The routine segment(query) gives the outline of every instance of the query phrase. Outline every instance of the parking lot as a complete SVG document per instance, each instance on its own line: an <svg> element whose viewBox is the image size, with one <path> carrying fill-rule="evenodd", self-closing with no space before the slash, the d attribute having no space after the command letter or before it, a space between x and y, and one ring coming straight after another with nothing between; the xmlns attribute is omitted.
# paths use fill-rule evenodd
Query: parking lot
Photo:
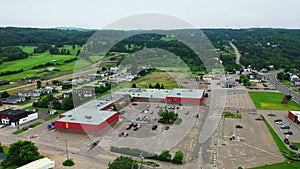
<svg viewBox="0 0 300 169"><path fill-rule="evenodd" d="M246 90L237 90L239 91L232 90L227 93L226 104L226 111L236 113L237 109L242 116L242 119L236 119L222 118L219 128L219 140L217 148L218 152L218 168L223 168L227 169L236 168L240 166L247 168L280 162L284 160L279 150L266 126L262 120L255 120L259 118L259 114L255 109L254 105L251 99ZM236 124L242 126L242 128L236 128ZM234 138L237 140L229 140L234 136L239 136Z"/></svg>
<svg viewBox="0 0 300 169"><path fill-rule="evenodd" d="M265 110L260 110L259 113L263 114L269 123L281 138L283 139L287 137L284 133L288 131L292 131L293 134L288 136L290 142L295 142L300 143L300 129L299 125L298 125L289 119L287 115L288 115L288 111L279 111L271 110L273 111ZM278 120L276 119L280 119L282 120L282 124L277 124L273 121L276 120ZM281 129L281 125L282 127L284 125L289 125L290 127L290 129ZM267 115L271 113L271 114L275 114L277 116L269 116Z"/></svg>
<svg viewBox="0 0 300 169"><path fill-rule="evenodd" d="M162 150L168 149L170 150L182 141L192 128L197 119L202 117L194 117L199 113L199 109L192 105L186 105L182 106L176 105L166 105L162 103L142 103L140 102L135 105L131 105L127 107L121 111L121 116L119 126L115 130L111 130L104 135L101 140L101 146L105 149L109 150L111 146L137 148L145 150L150 152L161 153ZM161 108L178 113L180 118L182 119L182 123L179 125L175 124L171 125L167 125L158 123L158 112ZM135 125L139 124L141 127L136 127L128 128L132 122ZM128 133L128 136L123 136L119 137L119 134L122 132ZM157 129L154 130L152 129L153 125L157 125ZM137 131L133 129L138 128Z"/></svg>

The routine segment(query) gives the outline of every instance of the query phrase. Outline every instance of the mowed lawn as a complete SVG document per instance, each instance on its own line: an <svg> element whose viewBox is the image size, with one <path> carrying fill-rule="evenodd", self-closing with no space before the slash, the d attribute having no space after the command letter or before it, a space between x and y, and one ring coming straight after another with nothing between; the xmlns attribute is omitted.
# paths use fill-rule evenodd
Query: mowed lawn
<svg viewBox="0 0 300 169"><path fill-rule="evenodd" d="M253 101L257 109L262 110L300 110L300 105L291 100L288 104L281 104L281 102L285 95L281 94L282 93L264 92L249 92L249 94Z"/></svg>
<svg viewBox="0 0 300 169"><path fill-rule="evenodd" d="M157 83L161 84L159 85L163 84L165 89L177 88L180 87L177 83L175 79L177 77L171 77L174 76L174 71L172 75L168 74L170 73L164 72L153 72L150 74L140 78L137 80L132 82L131 84L135 83L138 89L139 88L148 88L150 83L151 83L152 87L153 86Z"/></svg>
<svg viewBox="0 0 300 169"><path fill-rule="evenodd" d="M5 62L0 65L0 72L11 71L23 69L24 71L19 73L10 75L2 76L1 75L0 80L10 80L12 81L21 79L25 77L39 76L40 77L44 76L48 76L49 78L56 77L73 72L74 68L79 69L87 69L90 64L87 60L81 59L68 63L64 63L65 60L76 58L77 49L78 50L82 48L78 48L72 49L71 45L65 45L63 48L71 51L71 55L53 55L49 53L49 51L43 52L45 53L34 54L31 56L25 59L15 60L16 61ZM40 73L43 69L44 68L32 69L32 67L43 64L45 64L48 62L56 64L60 64L57 66L47 66L50 67L54 67L59 69L61 71L55 72L44 72ZM24 46L26 47L21 47L25 52L32 53L35 46ZM96 57L93 59L99 59L100 58L101 60L101 57Z"/></svg>
<svg viewBox="0 0 300 169"><path fill-rule="evenodd" d="M253 168L250 169L300 169L300 162L294 162L290 164L288 164L288 161L284 162L275 164L262 166Z"/></svg>

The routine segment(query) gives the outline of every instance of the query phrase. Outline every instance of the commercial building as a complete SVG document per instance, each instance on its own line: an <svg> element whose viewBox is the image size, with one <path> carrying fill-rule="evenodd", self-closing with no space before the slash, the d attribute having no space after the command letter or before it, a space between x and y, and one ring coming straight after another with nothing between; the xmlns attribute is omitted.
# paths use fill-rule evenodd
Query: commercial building
<svg viewBox="0 0 300 169"><path fill-rule="evenodd" d="M18 168L16 169L50 169L55 167L55 163L54 161L50 159L45 157L46 158L39 159L25 165Z"/></svg>
<svg viewBox="0 0 300 169"><path fill-rule="evenodd" d="M288 114L288 118L294 122L298 124L300 123L300 111L289 111Z"/></svg>
<svg viewBox="0 0 300 169"><path fill-rule="evenodd" d="M175 104L180 104L184 103L189 104L196 104L200 105L203 101L204 94L204 90L196 89L175 89L171 90L159 89L146 89L128 88L124 88L117 91L112 94L106 95L100 98L87 103L67 112L59 116L59 119L55 123L55 129L62 131L71 131L81 133L88 133L90 132L95 133L95 132L100 134L108 128L118 122L119 118L119 113L116 107L124 107L128 105L131 101L144 102L157 102Z"/></svg>
<svg viewBox="0 0 300 169"><path fill-rule="evenodd" d="M119 118L119 112L113 108L116 103L123 104L124 96L115 96L107 95L97 99L96 99L86 104L82 105L63 114L59 116L59 119L55 123L55 129L62 131L70 131L80 133L87 133L91 132L95 133L96 132L100 134L108 128L118 122Z"/></svg>
<svg viewBox="0 0 300 169"><path fill-rule="evenodd" d="M0 112L1 125L2 124L14 126L17 126L25 123L34 120L38 119L38 112L34 111L17 110L13 110L10 109L1 111Z"/></svg>
<svg viewBox="0 0 300 169"><path fill-rule="evenodd" d="M132 101L145 102L157 102L173 104L181 104L179 103L188 104L200 104L203 102L204 94L204 90L198 89L190 89L176 88L171 90L161 89L147 89L127 88L123 88L125 89L121 89L115 93L126 95L125 94L131 95Z"/></svg>

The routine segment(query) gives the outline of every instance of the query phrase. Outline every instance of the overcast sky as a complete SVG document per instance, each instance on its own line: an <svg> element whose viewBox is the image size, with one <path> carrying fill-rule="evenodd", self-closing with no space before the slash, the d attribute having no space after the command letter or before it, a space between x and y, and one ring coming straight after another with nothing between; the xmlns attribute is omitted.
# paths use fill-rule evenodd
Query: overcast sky
<svg viewBox="0 0 300 169"><path fill-rule="evenodd" d="M133 15L147 13L158 13L170 15L181 19L197 27L204 28L234 28L257 27L300 28L300 0L179 0L105 0L15 0L1 0L0 11L0 26L37 27L72 27L93 28L100 29L122 18Z"/></svg>

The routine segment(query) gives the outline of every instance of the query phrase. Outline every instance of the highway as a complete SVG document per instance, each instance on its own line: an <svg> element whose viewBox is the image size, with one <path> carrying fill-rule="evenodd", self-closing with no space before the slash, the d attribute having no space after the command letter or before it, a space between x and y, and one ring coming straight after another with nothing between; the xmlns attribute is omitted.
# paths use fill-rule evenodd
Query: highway
<svg viewBox="0 0 300 169"><path fill-rule="evenodd" d="M270 84L271 85L272 85L280 92L286 95L290 95L292 96L294 101L299 104L300 104L300 95L292 90L288 88L284 85L278 81L276 77L278 73L282 72L282 70L278 71L272 72L268 74L268 80Z"/></svg>

